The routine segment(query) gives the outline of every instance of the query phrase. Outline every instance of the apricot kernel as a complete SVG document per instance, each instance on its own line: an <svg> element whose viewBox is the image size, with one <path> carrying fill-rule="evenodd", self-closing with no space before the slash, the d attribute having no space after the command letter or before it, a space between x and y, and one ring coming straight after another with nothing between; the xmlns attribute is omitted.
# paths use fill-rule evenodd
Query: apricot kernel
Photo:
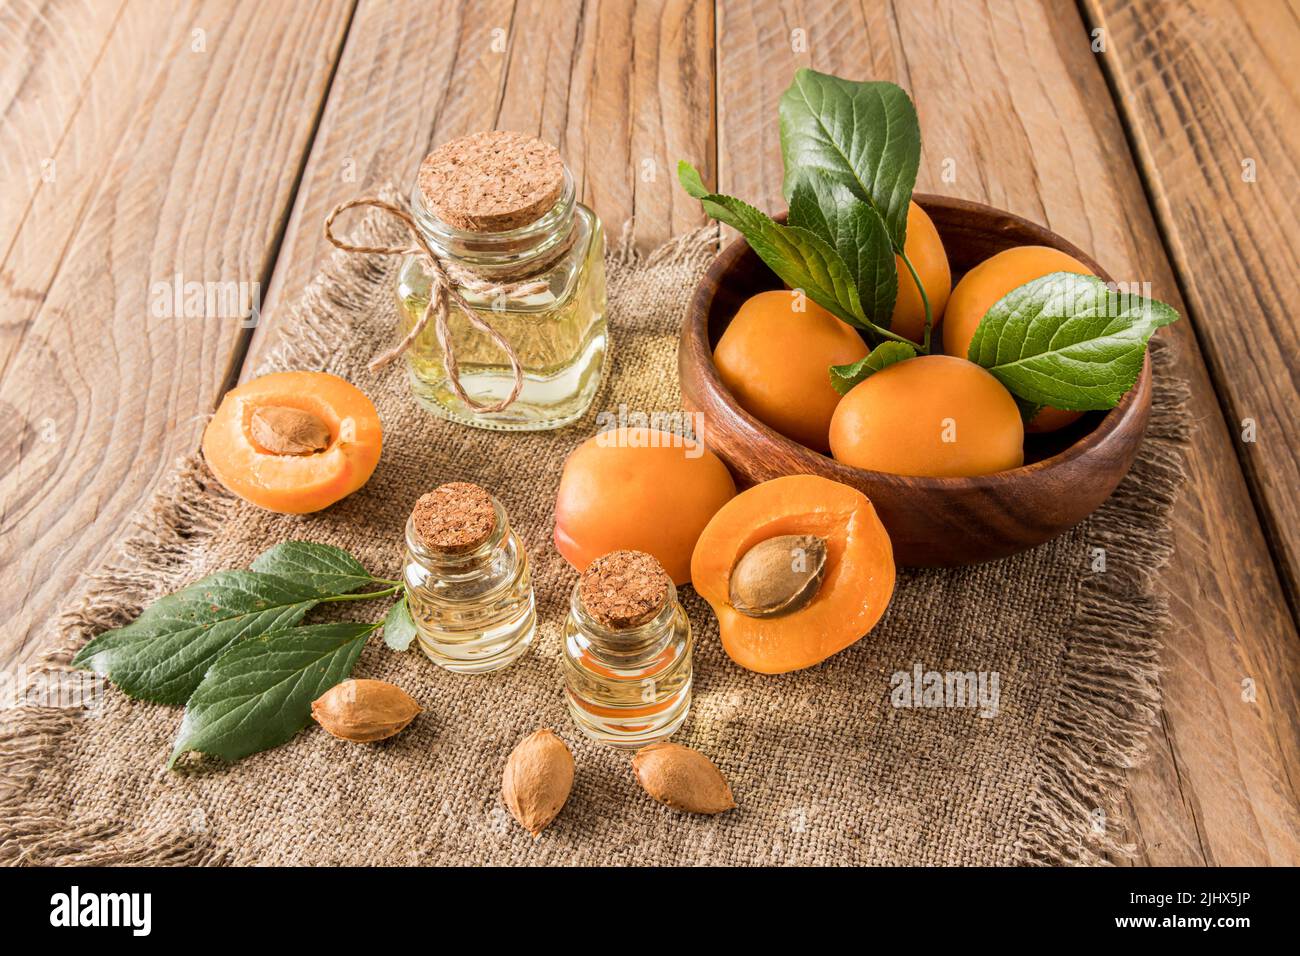
<svg viewBox="0 0 1300 956"><path fill-rule="evenodd" d="M250 421L250 430L255 441L267 452L284 455L306 455L324 451L329 447L331 436L329 428L319 417L301 409L284 406L261 406L253 411Z"/></svg>
<svg viewBox="0 0 1300 956"><path fill-rule="evenodd" d="M770 538L751 547L735 564L729 580L729 601L735 609L746 616L759 618L774 617L798 611L807 605L818 593L825 572L827 551L825 539L810 534L788 534Z"/></svg>

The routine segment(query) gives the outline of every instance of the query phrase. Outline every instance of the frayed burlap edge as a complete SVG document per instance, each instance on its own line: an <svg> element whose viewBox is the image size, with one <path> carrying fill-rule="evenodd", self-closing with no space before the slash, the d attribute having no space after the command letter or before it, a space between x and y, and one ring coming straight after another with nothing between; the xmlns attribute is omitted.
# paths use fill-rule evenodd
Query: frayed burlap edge
<svg viewBox="0 0 1300 956"><path fill-rule="evenodd" d="M1185 479L1184 451L1191 429L1186 415L1187 385L1171 376L1174 344L1164 339L1153 339L1150 350L1157 379L1146 436L1130 475L1087 523L1087 546L1101 549L1106 569L1084 578L1062 668L1065 678L1047 732L1036 785L1016 848L1019 863L1105 865L1108 856L1131 857L1135 848L1115 837L1126 826L1118 807L1127 789L1125 774L1145 757L1149 732L1159 719L1159 660L1162 636L1171 624L1166 600L1156 592L1155 579L1174 551L1169 514Z"/></svg>
<svg viewBox="0 0 1300 956"><path fill-rule="evenodd" d="M1116 809L1126 789L1125 772L1140 763L1159 711L1158 664L1160 637L1169 624L1167 605L1155 592L1152 582L1173 551L1168 515L1184 478L1181 450L1187 439L1186 387L1165 375L1154 395L1148 435L1130 476L1088 525L1089 544L1106 550L1108 571L1085 579L1063 669L1067 674L1048 730L1038 777L1016 845L1018 862L1034 865L1097 864L1133 851L1114 836L1123 826ZM19 707L0 720L0 865L220 865L231 857L208 836L185 831L128 830L124 824L70 822L28 796L36 775L82 718L79 709ZM59 619L59 645L42 660L42 671L66 670L76 650L93 635L125 623L188 575L234 501L195 455L182 459L115 556L92 579L78 604ZM367 307L394 267L391 260L336 251L296 305L258 373L288 368L322 368L333 351L347 345L348 314ZM630 221L605 256L611 271L677 261L703 267L717 248L718 230L714 225L674 238L648 254L635 250ZM377 212L360 220L355 242L383 242L392 228ZM1154 363L1167 369L1169 344L1153 343ZM393 202L398 192L386 187L379 195Z"/></svg>

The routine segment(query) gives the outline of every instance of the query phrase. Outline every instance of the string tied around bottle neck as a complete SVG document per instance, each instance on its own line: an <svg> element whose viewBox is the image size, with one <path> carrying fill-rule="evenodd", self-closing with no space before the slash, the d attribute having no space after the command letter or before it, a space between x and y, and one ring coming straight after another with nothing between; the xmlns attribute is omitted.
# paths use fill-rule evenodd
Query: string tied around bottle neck
<svg viewBox="0 0 1300 956"><path fill-rule="evenodd" d="M491 413L505 410L518 398L523 386L523 368L513 344L460 295L448 273L448 267L434 250L408 210L377 197L361 197L337 204L324 221L325 239L338 249L351 253L383 255L415 255L421 259L430 279L429 300L420 317L396 345L372 359L367 366L373 372L380 370L405 353L432 322L442 356L449 386L458 399L476 412ZM450 313L452 304L463 313L473 328L489 336L507 356L513 375L513 385L507 396L498 402L484 403L472 399L466 392L460 380L460 370L449 327ZM401 222L405 228L411 243L404 246L368 246L351 244L334 236L333 225L338 216L347 210L367 206L379 209ZM510 293L511 286L494 286L476 288L475 292L489 298Z"/></svg>

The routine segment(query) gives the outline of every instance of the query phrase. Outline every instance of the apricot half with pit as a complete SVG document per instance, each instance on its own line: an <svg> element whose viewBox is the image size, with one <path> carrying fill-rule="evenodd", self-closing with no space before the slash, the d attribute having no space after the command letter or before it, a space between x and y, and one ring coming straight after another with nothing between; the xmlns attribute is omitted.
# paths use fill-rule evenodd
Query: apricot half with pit
<svg viewBox="0 0 1300 956"><path fill-rule="evenodd" d="M811 667L858 641L874 627L887 608L896 580L891 541L867 496L851 487L817 475L791 475L764 482L737 495L717 512L699 537L690 565L693 588L710 603L717 617L723 649L738 665L760 673L780 673Z"/></svg>
<svg viewBox="0 0 1300 956"><path fill-rule="evenodd" d="M209 468L227 489L253 504L275 512L301 514L321 510L360 488L372 475L382 451L382 429L376 408L365 394L342 378L319 371L290 371L264 375L227 392L205 431L202 448Z"/></svg>
<svg viewBox="0 0 1300 956"><path fill-rule="evenodd" d="M1048 246L1019 246L1007 249L990 257L966 273L952 291L944 316L943 327L943 351L949 355L964 359L968 357L969 347L979 323L994 304L1010 292L1028 282L1056 272L1063 272L1092 275L1092 270L1070 255ZM1026 426L1027 432L1047 432L1059 429L1077 420L1082 413L1044 407Z"/></svg>
<svg viewBox="0 0 1300 956"><path fill-rule="evenodd" d="M944 355L927 355L901 361L872 374L844 396L833 417L830 432L831 453L838 460L853 467L900 475L942 477L982 475L1018 467L1023 463L1023 427L1019 408L1010 393L990 372L969 361Z"/></svg>
<svg viewBox="0 0 1300 956"><path fill-rule="evenodd" d="M593 561L615 550L641 551L655 557L677 585L689 582L691 555L701 531L718 510L735 495L735 484L724 463L697 440L644 427L623 427L605 431L585 441L571 453L564 466L556 501L554 538L557 549L575 569L582 573Z"/></svg>
<svg viewBox="0 0 1300 956"><path fill-rule="evenodd" d="M830 420L840 397L831 384L829 366L856 362L867 355L867 345L853 328L802 295L785 289L759 293L745 301L725 330L714 351L714 361L723 382L743 409L776 431L814 450L827 451Z"/></svg>

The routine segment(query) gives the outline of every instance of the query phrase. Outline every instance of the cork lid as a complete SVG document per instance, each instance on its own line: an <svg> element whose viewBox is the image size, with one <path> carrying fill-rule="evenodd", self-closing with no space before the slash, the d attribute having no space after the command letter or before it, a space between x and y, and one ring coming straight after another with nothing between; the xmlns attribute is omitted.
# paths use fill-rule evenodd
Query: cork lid
<svg viewBox="0 0 1300 956"><path fill-rule="evenodd" d="M557 202L563 189L564 167L556 147L527 134L505 131L474 133L441 145L424 159L419 171L418 186L426 206L444 222L460 230L479 232L499 232L517 228L537 220Z"/></svg>
<svg viewBox="0 0 1300 956"><path fill-rule="evenodd" d="M613 552L593 562L581 576L579 584L579 597L585 610L604 626L618 630L634 628L652 619L663 607L668 595L669 577L655 558L643 552L622 550Z"/></svg>
<svg viewBox="0 0 1300 956"><path fill-rule="evenodd" d="M425 547L433 551L452 554L467 552L478 548L490 538L496 526L496 513L492 497L478 485L465 482L454 482L443 485L418 499L413 509L411 519L416 536Z"/></svg>

